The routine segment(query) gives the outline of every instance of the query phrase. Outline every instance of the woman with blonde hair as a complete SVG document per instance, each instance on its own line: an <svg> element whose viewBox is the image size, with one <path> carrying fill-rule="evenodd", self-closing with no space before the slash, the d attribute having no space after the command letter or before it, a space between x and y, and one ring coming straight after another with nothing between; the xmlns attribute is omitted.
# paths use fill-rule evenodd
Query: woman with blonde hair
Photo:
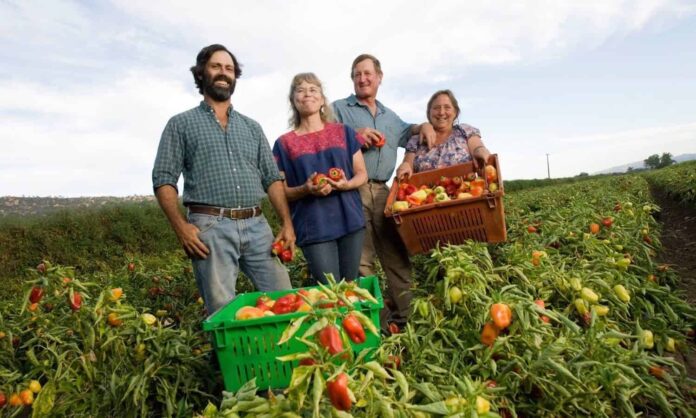
<svg viewBox="0 0 696 418"><path fill-rule="evenodd" d="M325 273L332 273L336 279L357 279L364 234L365 222L360 197L357 189L367 181L367 174L361 150L364 139L348 126L334 122L330 105L323 91L321 81L312 73L300 73L293 78L288 96L292 113L290 124L293 129L276 140L273 151L278 167L285 179L285 191L289 203L298 246L302 249L314 281L326 282Z"/></svg>

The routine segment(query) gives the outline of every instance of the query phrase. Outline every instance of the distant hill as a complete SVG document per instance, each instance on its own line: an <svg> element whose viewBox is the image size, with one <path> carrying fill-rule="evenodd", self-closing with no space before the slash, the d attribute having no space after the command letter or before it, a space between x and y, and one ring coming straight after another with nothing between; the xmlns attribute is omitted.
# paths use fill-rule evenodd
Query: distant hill
<svg viewBox="0 0 696 418"><path fill-rule="evenodd" d="M610 168L600 171L593 173L594 174L604 174L619 173L623 173L627 172L629 168L636 170L644 169L645 167L643 160L635 162ZM682 154L678 156L674 156L673 159L678 163L691 160L696 160L696 154L692 153L690 154Z"/></svg>
<svg viewBox="0 0 696 418"><path fill-rule="evenodd" d="M0 218L10 215L44 215L65 209L74 209L103 207L109 204L151 202L155 202L155 197L151 195L150 196L102 197L84 197L74 198L52 197L32 197L0 196Z"/></svg>

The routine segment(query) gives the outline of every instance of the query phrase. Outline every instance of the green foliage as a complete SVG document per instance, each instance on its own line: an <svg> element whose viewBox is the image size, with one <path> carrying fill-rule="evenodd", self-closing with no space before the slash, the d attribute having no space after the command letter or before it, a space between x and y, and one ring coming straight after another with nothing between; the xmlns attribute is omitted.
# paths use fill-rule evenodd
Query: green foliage
<svg viewBox="0 0 696 418"><path fill-rule="evenodd" d="M571 177L548 179L531 179L509 180L504 180L504 188L505 192L512 192L543 187L577 183L589 180L597 179L616 175L614 174L607 174L591 176L584 172L575 177Z"/></svg>
<svg viewBox="0 0 696 418"><path fill-rule="evenodd" d="M675 163L672 157L671 153L664 153L660 156L654 154L644 160L645 166L649 169L656 169L663 168Z"/></svg>
<svg viewBox="0 0 696 418"><path fill-rule="evenodd" d="M0 246L3 250L0 254L0 278L23 276L27 268L36 266L42 259L49 259L60 264L80 266L81 272L104 271L123 264L132 254L145 255L155 255L173 251L179 248L178 242L165 217L155 202L147 203L128 203L99 208L64 210L46 216L25 218L12 216L0 220Z"/></svg>
<svg viewBox="0 0 696 418"><path fill-rule="evenodd" d="M689 205L696 205L696 161L690 161L671 166L659 171L652 171L645 174L645 177L650 184L661 189L674 199Z"/></svg>

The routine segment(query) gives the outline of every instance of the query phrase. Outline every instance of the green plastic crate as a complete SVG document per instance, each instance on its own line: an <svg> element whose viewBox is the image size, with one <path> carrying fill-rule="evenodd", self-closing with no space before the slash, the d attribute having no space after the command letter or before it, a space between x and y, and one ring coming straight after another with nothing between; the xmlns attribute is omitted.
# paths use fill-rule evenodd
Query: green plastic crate
<svg viewBox="0 0 696 418"><path fill-rule="evenodd" d="M296 313L244 320L234 320L236 311L244 306L254 306L258 297L264 293L274 300L288 293L296 293L299 289L278 291L246 293L238 296L203 322L203 330L211 333L214 345L227 391L236 391L244 384L255 377L258 389L278 389L288 387L293 369L297 366L297 362L282 362L275 359L280 356L306 351L308 347L294 338L280 346L276 343L291 320L306 314ZM355 307L369 317L379 330L379 313L384 304L376 275L358 279L359 287L368 289L379 303L362 302L354 303ZM351 344L355 352L378 347L380 343L380 337L367 332L365 342L361 344ZM311 324L304 322L296 335L301 335Z"/></svg>

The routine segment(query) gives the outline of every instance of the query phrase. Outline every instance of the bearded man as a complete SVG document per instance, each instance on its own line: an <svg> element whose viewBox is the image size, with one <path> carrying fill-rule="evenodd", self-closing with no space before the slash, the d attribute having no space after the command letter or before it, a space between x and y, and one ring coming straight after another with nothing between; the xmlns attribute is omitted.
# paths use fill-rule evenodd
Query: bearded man
<svg viewBox="0 0 696 418"><path fill-rule="evenodd" d="M267 194L272 205L281 219L282 227L275 239L284 241L284 247L294 251L295 237L281 176L273 157L266 137L259 123L233 110L231 99L236 83L242 72L236 57L222 45L214 44L202 49L197 56L196 65L191 68L195 83L203 99L198 106L175 116L169 120L162 134L152 174L153 187L158 201L185 251L191 258L198 288L205 302L208 313L212 314L235 297L237 276L241 269L260 291L291 289L288 271L271 256L271 248L274 238L268 223L260 208L261 199ZM184 177L183 202L187 209L187 218L179 211L177 182L182 172Z"/></svg>

